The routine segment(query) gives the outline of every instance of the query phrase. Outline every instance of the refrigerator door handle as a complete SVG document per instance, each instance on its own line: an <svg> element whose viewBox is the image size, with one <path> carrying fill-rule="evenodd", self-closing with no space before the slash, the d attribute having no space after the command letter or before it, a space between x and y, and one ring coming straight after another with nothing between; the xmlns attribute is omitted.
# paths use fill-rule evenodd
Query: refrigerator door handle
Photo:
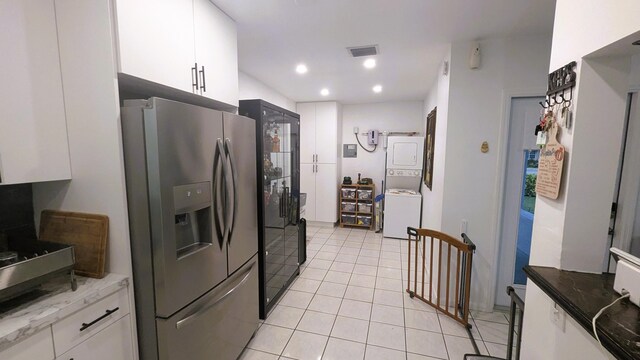
<svg viewBox="0 0 640 360"><path fill-rule="evenodd" d="M237 185L236 187L238 177L234 161L235 158L233 153L230 139L226 137L225 142L225 149L228 157L231 170L231 183L229 187L232 189L233 202L233 206L231 214L231 218L229 222L228 229L228 240L230 244L233 231L235 227L237 216L237 209L238 205L237 196Z"/></svg>
<svg viewBox="0 0 640 360"><path fill-rule="evenodd" d="M189 314L182 319L176 322L176 329L179 329L187 325L221 302L223 301L246 282L251 274L251 272L256 263L254 262L251 266L244 271L242 279L232 288L224 293L223 295L208 303L203 305L197 309L193 312Z"/></svg>
<svg viewBox="0 0 640 360"><path fill-rule="evenodd" d="M225 217L220 214L219 208L220 194L218 190L219 186L217 179L218 179L216 172L219 163L222 174L221 176L223 189L225 188L226 170L226 160L224 154L225 154L222 140L218 138L215 152L216 152L214 164L214 218L216 229L220 244L221 245L223 244L227 226ZM222 208L225 208L224 203Z"/></svg>

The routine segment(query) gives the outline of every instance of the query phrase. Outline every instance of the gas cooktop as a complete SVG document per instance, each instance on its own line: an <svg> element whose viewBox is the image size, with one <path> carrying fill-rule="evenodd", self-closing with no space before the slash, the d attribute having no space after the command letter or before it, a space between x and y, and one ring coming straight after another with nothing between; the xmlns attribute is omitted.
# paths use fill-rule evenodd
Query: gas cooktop
<svg viewBox="0 0 640 360"><path fill-rule="evenodd" d="M0 302L4 301L35 289L44 282L54 277L64 275L69 276L72 289L76 291L77 285L73 269L75 258L73 247L68 245L35 240L16 239L0 246Z"/></svg>

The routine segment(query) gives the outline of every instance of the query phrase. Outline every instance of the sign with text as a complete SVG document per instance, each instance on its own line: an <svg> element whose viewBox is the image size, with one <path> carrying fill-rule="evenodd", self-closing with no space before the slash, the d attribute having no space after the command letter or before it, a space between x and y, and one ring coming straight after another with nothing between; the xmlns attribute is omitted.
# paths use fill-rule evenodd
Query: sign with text
<svg viewBox="0 0 640 360"><path fill-rule="evenodd" d="M563 166L565 154L565 147L556 141L557 125L554 124L553 134L550 137L549 141L541 151L538 166L538 171L536 183L536 194L553 199L557 199L559 195L559 191L561 183Z"/></svg>

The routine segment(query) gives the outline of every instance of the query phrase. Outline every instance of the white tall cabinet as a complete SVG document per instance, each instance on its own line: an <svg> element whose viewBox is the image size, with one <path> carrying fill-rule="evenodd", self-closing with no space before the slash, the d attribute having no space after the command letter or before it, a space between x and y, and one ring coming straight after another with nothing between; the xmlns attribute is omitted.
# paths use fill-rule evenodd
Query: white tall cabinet
<svg viewBox="0 0 640 360"><path fill-rule="evenodd" d="M301 192L306 193L307 197L305 208L305 217L308 221L312 221L333 223L337 221L338 211L338 186L340 182L338 173L339 161L339 148L341 144L341 105L336 102L318 102L316 103L297 103L297 112L300 116L301 148L300 152L301 162Z"/></svg>
<svg viewBox="0 0 640 360"><path fill-rule="evenodd" d="M62 81L60 65L54 4L53 0L2 0L0 4L0 75L2 85L0 85L0 184L10 184L70 179L71 173Z"/></svg>

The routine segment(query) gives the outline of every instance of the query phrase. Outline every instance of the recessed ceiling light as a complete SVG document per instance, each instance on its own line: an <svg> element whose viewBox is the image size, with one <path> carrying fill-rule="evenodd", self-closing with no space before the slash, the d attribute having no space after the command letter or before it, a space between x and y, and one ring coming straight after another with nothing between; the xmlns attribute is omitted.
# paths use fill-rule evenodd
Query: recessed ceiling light
<svg viewBox="0 0 640 360"><path fill-rule="evenodd" d="M382 90L382 86L380 85L376 85L371 89L376 93L380 93Z"/></svg>
<svg viewBox="0 0 640 360"><path fill-rule="evenodd" d="M328 96L330 93L328 89L327 88L323 88L320 92L321 95L324 96Z"/></svg>
<svg viewBox="0 0 640 360"><path fill-rule="evenodd" d="M306 65L304 64L300 64L296 66L296 72L300 74L304 74L308 72L308 69Z"/></svg>
<svg viewBox="0 0 640 360"><path fill-rule="evenodd" d="M376 60L372 58L368 59L363 62L364 67L368 69L371 69L376 67Z"/></svg>

